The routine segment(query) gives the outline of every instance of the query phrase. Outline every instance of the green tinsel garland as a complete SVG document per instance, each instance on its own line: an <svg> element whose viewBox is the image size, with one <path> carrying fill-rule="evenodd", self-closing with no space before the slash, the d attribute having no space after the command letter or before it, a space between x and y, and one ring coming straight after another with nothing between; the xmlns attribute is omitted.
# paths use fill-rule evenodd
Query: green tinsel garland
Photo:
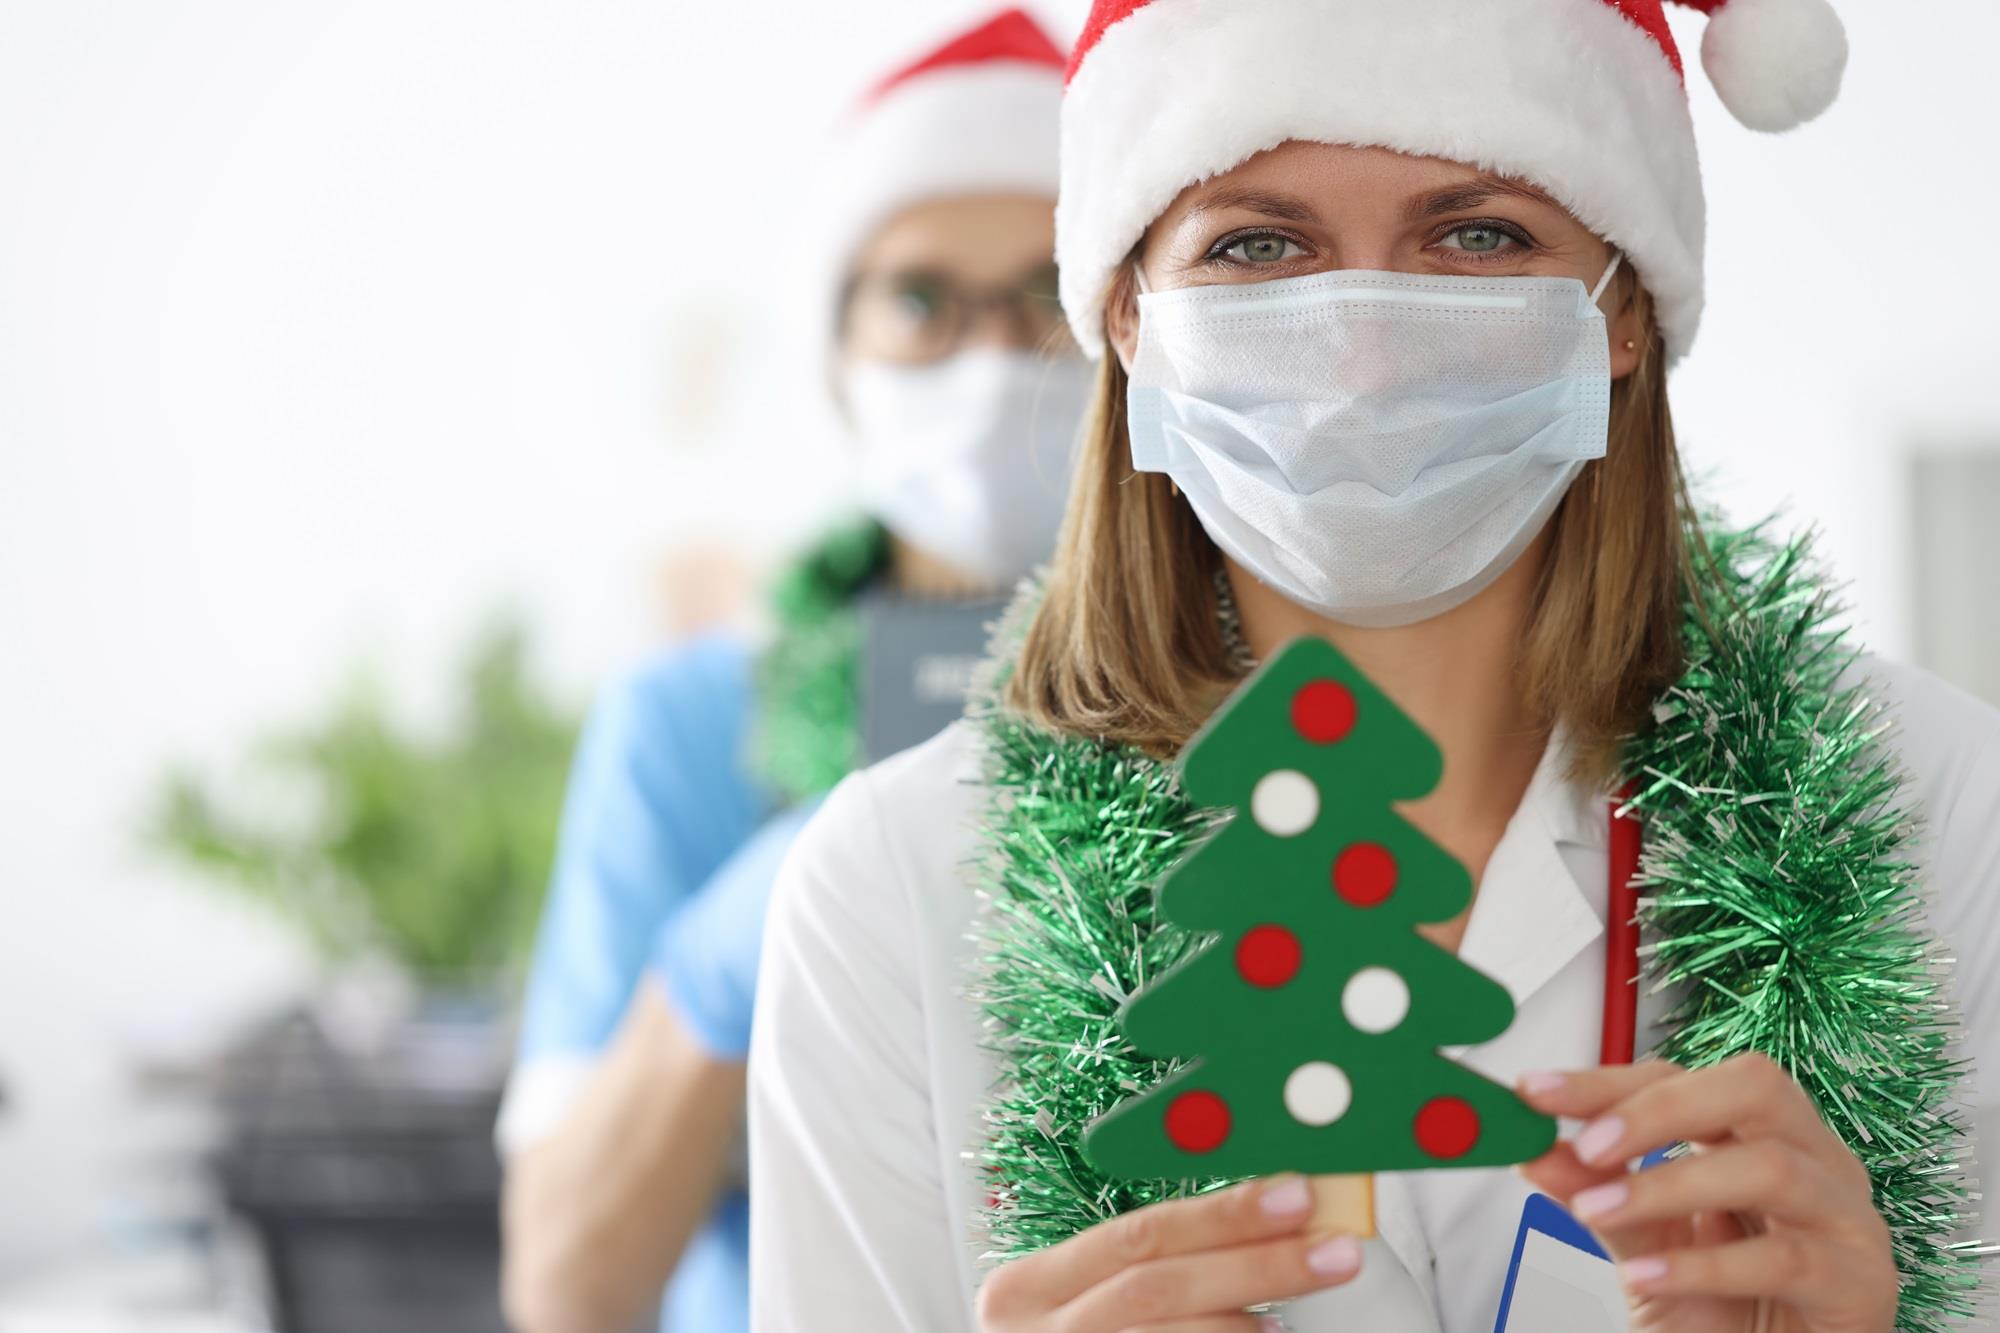
<svg viewBox="0 0 2000 1333"><path fill-rule="evenodd" d="M1709 535L1714 564L1694 591L1687 619L1687 670L1628 753L1647 827L1649 969L1655 982L1683 991L1662 1054L1695 1066L1760 1049L1794 1072L1872 1173L1903 1277L1899 1329L1928 1332L1971 1313L1978 1277L1969 1248L1951 1243L1967 1198L1959 1147L1965 1127L1951 1106L1964 1070L1949 1057L1940 965L1922 927L1897 776L1877 746L1881 720L1860 692L1838 680L1854 657L1829 624L1836 608L1810 569L1806 542L1775 546L1755 532ZM988 702L981 709L993 799L984 831L982 972L974 991L1008 1076L985 1108L988 1242L999 1259L1035 1251L1126 1210L1225 1184L1211 1180L1136 1186L1099 1177L1079 1151L1083 1126L1130 1094L1157 1084L1174 1066L1134 1052L1115 1026L1122 1001L1200 941L1153 916L1153 884L1211 829L1216 816L1181 797L1172 768L1131 750L1045 732Z"/></svg>
<svg viewBox="0 0 2000 1333"><path fill-rule="evenodd" d="M1175 770L1135 751L1060 737L995 710L984 719L994 803L984 831L985 948L976 993L1010 1076L985 1109L990 1244L1004 1258L1036 1251L1112 1216L1189 1192L1189 1186L1119 1182L1099 1176L1081 1154L1082 1129L1125 1097L1156 1084L1177 1066L1138 1055L1122 1038L1115 1019L1124 1000L1183 956L1197 938L1155 918L1153 885L1207 834L1213 818L1180 795Z"/></svg>
<svg viewBox="0 0 2000 1333"><path fill-rule="evenodd" d="M1922 920L1923 896L1908 858L1914 818L1902 804L1901 777L1878 743L1885 720L1859 687L1843 680L1856 655L1833 624L1840 609L1811 565L1808 542L1775 543L1754 531L1710 536L1717 580L1685 630L1686 672L1655 708L1656 724L1629 747L1625 769L1639 784L1634 802L1645 823L1643 930L1651 944L1647 977L1678 995L1659 1054L1696 1068L1754 1049L1772 1056L1795 1077L1873 1176L1876 1205L1889 1225L1902 1280L1899 1329L1929 1331L1972 1315L1979 1281L1970 1247L1951 1242L1968 1200L1962 1139L1968 1130L1954 1101L1966 1069L1947 1050L1954 1023L1945 993L1949 968Z"/></svg>
<svg viewBox="0 0 2000 1333"><path fill-rule="evenodd" d="M859 593L880 576L889 561L889 539L880 524L866 520L835 530L799 560L774 588L771 605L778 632L756 665L756 712L751 741L751 765L766 787L787 804L824 794L861 763L863 758L858 711L861 624L853 604Z"/></svg>

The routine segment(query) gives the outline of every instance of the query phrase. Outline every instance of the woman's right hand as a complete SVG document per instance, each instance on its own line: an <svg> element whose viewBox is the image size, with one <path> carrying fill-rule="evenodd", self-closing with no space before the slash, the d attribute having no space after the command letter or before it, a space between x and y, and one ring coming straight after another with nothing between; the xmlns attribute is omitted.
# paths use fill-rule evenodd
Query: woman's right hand
<svg viewBox="0 0 2000 1333"><path fill-rule="evenodd" d="M1282 1326L1244 1312L1247 1307L1291 1299L1350 1281L1360 1269L1363 1248L1353 1236L1306 1235L1313 1200L1305 1178L1294 1175L1256 1181L1204 1196L1154 1205L1102 1223L1042 1252L1010 1262L987 1277L978 1300L979 1333L1253 1333Z"/></svg>

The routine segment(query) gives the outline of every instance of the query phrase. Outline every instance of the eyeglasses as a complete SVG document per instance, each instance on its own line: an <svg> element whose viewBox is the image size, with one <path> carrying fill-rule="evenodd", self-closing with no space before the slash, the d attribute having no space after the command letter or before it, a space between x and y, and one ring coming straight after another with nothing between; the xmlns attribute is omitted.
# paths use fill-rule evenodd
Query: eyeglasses
<svg viewBox="0 0 2000 1333"><path fill-rule="evenodd" d="M846 352L860 358L903 363L922 363L942 360L958 352L989 319L995 321L1007 346L1058 354L1073 350L1061 308L1056 265L1039 266L1015 281L998 287L975 287L943 273L919 270L858 274L850 281L842 302L840 332Z"/></svg>

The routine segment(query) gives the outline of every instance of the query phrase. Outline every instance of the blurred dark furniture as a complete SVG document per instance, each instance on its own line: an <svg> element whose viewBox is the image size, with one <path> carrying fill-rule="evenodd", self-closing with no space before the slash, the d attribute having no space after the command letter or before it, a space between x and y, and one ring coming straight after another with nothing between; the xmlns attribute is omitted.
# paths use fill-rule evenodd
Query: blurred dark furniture
<svg viewBox="0 0 2000 1333"><path fill-rule="evenodd" d="M334 1049L307 1015L292 1016L259 1034L226 1059L221 1092L228 1125L216 1165L226 1203L251 1227L266 1262L275 1333L503 1333L498 1294L500 1173L491 1135L499 1097L497 1078L436 1077L420 1044L360 1059Z"/></svg>

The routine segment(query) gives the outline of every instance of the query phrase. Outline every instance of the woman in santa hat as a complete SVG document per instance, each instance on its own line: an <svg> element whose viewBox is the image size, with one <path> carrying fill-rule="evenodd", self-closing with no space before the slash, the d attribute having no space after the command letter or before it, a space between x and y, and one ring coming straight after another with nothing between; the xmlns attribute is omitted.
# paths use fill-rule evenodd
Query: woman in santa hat
<svg viewBox="0 0 2000 1333"><path fill-rule="evenodd" d="M756 1326L768 1330L1488 1332L1514 1298L1543 1312L1511 1327L1840 1333L1945 1327L1973 1307L1969 1128L2000 1102L1981 1070L2000 1055L2000 716L1929 677L1844 650L1803 545L1699 517L1683 491L1665 376L1692 343L1703 302L1703 197L1680 57L1657 0L1098 0L1070 66L1058 238L1065 308L1103 371L1054 568L998 642L991 707L934 742L842 783L793 850L774 900L751 1075ZM1330 642L1440 745L1442 780L1399 812L1477 882L1470 910L1424 934L1506 987L1514 1026L1462 1057L1504 1096L1585 1127L1523 1169L1408 1170L1375 1178L1373 1213L1344 1235L1324 1228L1298 1175L1217 1189L1232 1123L1333 1124L1381 1081L1316 1064L1252 1117L1213 1097L1172 1136L1192 1180L1135 1182L1103 1173L1085 1131L1127 1096L1191 1069L1134 1049L1117 1023L1123 1001L1187 947L1238 959L1244 987L1307 983L1313 953L1250 969L1244 940L1176 937L1153 913L1153 882L1209 825L1179 791L1171 761L1255 664L1304 635ZM1704 63L1727 105L1752 128L1782 130L1830 104L1845 66L1845 35L1824 0L1708 0ZM1477 1118L1440 1137L1418 1122L1382 1159L1449 1158L1478 1137ZM1264 831L1339 835L1342 810L1306 799L1307 814ZM1531 1224L1539 1190L1583 1225ZM1316 744L1342 734L1301 713L1293 725ZM1358 903L1395 892L1393 863Z"/></svg>
<svg viewBox="0 0 2000 1333"><path fill-rule="evenodd" d="M818 800L888 729L861 719L867 635L861 605L905 608L900 636L936 655L964 649L932 641L967 618L974 628L1052 546L1089 374L1063 330L1052 254L1063 53L1026 13L1010 9L960 34L878 82L831 143L809 211L820 316L813 334L860 469L864 514L801 558L779 585L769 644L713 636L673 650L606 696L584 738L568 798L561 849L525 1006L521 1049L498 1129L507 1164L505 1296L511 1323L525 1333L625 1333L669 1286L661 1323L676 1333L720 1333L747 1323L747 1223L737 1144L764 901L784 848Z"/></svg>

